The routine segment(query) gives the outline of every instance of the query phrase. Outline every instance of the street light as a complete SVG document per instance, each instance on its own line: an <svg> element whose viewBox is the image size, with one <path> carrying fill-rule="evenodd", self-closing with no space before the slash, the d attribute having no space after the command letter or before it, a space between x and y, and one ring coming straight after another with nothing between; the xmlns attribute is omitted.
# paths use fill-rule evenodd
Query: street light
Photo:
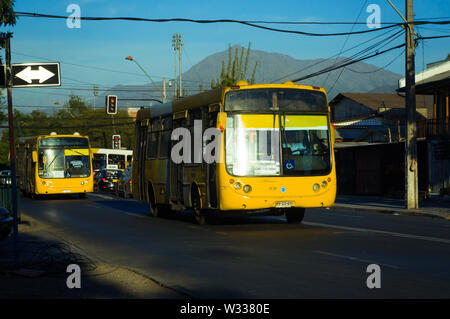
<svg viewBox="0 0 450 319"><path fill-rule="evenodd" d="M125 59L130 61L134 61L137 65L151 81L155 87L159 90L161 90L160 89L153 80L150 76L143 68L138 62L138 61L131 56L127 56ZM163 92L163 98L164 104L166 101L166 96L165 91L164 89ZM165 89L165 87L163 88Z"/></svg>

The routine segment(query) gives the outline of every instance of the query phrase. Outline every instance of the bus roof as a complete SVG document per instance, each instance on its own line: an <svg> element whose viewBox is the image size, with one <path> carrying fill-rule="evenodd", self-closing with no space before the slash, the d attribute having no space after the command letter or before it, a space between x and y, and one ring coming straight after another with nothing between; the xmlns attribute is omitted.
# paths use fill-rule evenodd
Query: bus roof
<svg viewBox="0 0 450 319"><path fill-rule="evenodd" d="M288 81L284 83L272 83L248 85L246 81L239 81L236 86L228 87L222 87L206 91L166 103L153 105L148 108L143 108L138 111L136 117L136 121L141 121L147 119L171 114L203 106L219 103L222 101L224 96L228 91L238 89L250 89L273 88L289 88L320 91L326 95L325 89L320 87L304 85L298 85Z"/></svg>
<svg viewBox="0 0 450 319"><path fill-rule="evenodd" d="M42 138L48 138L67 137L74 137L85 138L89 139L89 137L88 136L69 134L59 134L53 135L49 134L47 135L42 135L26 137L19 137L18 140L18 144L28 143L32 142L36 142L38 140Z"/></svg>
<svg viewBox="0 0 450 319"><path fill-rule="evenodd" d="M132 150L114 149L96 148L91 148L92 152L95 154L108 154L127 155L132 155L133 153L133 151Z"/></svg>

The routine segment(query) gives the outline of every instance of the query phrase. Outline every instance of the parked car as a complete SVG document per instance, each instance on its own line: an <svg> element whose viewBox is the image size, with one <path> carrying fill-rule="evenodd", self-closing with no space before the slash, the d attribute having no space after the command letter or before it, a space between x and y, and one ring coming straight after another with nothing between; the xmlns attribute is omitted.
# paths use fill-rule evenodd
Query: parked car
<svg viewBox="0 0 450 319"><path fill-rule="evenodd" d="M94 189L98 191L115 191L116 185L117 187L117 182L119 178L122 174L122 170L110 169L101 169L94 177Z"/></svg>
<svg viewBox="0 0 450 319"><path fill-rule="evenodd" d="M0 240L4 239L8 237L12 230L13 224L13 219L10 215L9 211L6 209L2 207L0 207Z"/></svg>
<svg viewBox="0 0 450 319"><path fill-rule="evenodd" d="M117 184L116 191L116 195L119 196L126 198L129 198L133 196L132 193L132 181L131 170L131 166L128 166L120 177Z"/></svg>

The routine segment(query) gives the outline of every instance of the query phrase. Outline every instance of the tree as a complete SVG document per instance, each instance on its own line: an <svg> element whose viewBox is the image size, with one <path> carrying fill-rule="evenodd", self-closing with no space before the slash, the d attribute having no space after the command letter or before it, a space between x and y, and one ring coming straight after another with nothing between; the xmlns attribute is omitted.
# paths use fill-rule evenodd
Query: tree
<svg viewBox="0 0 450 319"><path fill-rule="evenodd" d="M23 113L18 110L14 110L14 124L16 137L23 137L45 135L55 132L59 134L72 134L76 132L89 137L91 146L95 148L112 148L112 135L121 134L121 144L128 149L133 149L135 141L133 119L129 117L126 110L118 110L117 115L111 116L106 114L104 109L93 109L80 97L72 94L62 109L56 110L52 115L38 110L34 110L30 113ZM7 130L5 130L0 141L0 167L4 167L8 165L9 143L9 136Z"/></svg>
<svg viewBox="0 0 450 319"><path fill-rule="evenodd" d="M230 45L228 51L228 64L225 69L225 61L222 61L222 68L221 73L219 78L211 81L211 88L217 88L221 86L231 86L236 84L239 80L244 80L247 75L248 64L248 60L250 52L251 43L249 42L248 48L245 54L245 62L244 59L244 48L242 47L239 55L239 48L236 46L234 58L232 58L232 49ZM253 70L252 75L250 79L245 80L251 84L254 84L255 80L255 75L258 64L258 61L256 61Z"/></svg>
<svg viewBox="0 0 450 319"><path fill-rule="evenodd" d="M11 26L15 25L16 21L16 18L15 13L13 8L14 6L15 0L1 0L0 3L0 26L4 25L7 26Z"/></svg>

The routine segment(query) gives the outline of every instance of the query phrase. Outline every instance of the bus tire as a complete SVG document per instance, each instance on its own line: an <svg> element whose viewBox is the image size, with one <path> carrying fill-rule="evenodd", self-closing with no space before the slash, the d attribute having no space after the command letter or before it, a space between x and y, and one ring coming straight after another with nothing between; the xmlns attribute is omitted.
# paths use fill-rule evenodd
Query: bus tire
<svg viewBox="0 0 450 319"><path fill-rule="evenodd" d="M148 187L149 191L148 192L148 199L150 214L153 217L161 217L161 214L158 205L156 205L156 200L154 195L153 188L151 184L149 184Z"/></svg>
<svg viewBox="0 0 450 319"><path fill-rule="evenodd" d="M192 208L194 212L194 218L197 224L201 225L205 225L208 224L209 220L208 216L206 215L204 210L201 209L201 200L197 190L193 190L191 199L192 203Z"/></svg>
<svg viewBox="0 0 450 319"><path fill-rule="evenodd" d="M285 216L288 224L297 224L301 223L304 217L305 212L305 208L290 208L285 211Z"/></svg>

